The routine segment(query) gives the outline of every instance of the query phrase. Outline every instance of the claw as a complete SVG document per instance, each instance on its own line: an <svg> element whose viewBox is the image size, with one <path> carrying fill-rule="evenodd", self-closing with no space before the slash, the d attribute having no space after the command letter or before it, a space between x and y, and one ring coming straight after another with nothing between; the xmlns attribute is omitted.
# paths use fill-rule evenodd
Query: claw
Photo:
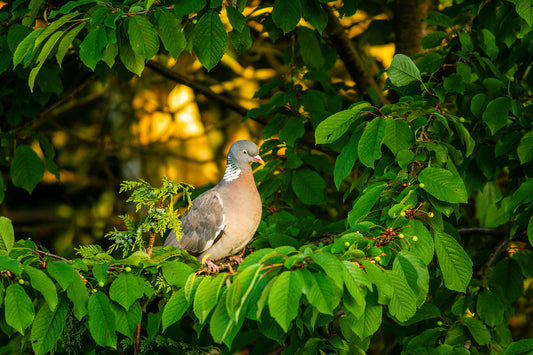
<svg viewBox="0 0 533 355"><path fill-rule="evenodd" d="M214 263L209 259L207 259L203 262L206 264L207 268L210 272L217 273L219 272L220 268L219 266Z"/></svg>
<svg viewBox="0 0 533 355"><path fill-rule="evenodd" d="M243 259L242 255L232 255L228 257L230 258L228 259L236 261L239 266L242 263Z"/></svg>

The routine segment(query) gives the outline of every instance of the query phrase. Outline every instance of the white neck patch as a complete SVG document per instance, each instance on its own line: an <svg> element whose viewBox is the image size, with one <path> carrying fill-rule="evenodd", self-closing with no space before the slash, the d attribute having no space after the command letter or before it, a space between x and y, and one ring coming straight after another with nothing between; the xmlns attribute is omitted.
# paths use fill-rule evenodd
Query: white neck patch
<svg viewBox="0 0 533 355"><path fill-rule="evenodd" d="M229 157L228 156L227 165L224 176L223 177L223 181L228 182L229 182L238 178L241 173L241 170L235 162Z"/></svg>

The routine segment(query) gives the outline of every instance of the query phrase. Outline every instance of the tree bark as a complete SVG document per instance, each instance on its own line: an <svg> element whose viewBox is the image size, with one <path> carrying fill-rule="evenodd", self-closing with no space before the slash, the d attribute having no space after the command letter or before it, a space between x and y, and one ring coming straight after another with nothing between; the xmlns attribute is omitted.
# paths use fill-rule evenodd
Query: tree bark
<svg viewBox="0 0 533 355"><path fill-rule="evenodd" d="M360 93L363 94L370 88L374 90L379 94L382 103L386 103L386 100L382 93L382 89L381 89L361 57L355 48L338 18L333 11L328 5L324 4L322 5L328 16L328 24L325 31L329 39L333 44L336 49L348 72L356 84Z"/></svg>
<svg viewBox="0 0 533 355"><path fill-rule="evenodd" d="M427 17L430 12L436 10L438 3L433 0L399 0L395 2L394 14L395 18L395 37L396 53L411 55L421 52L423 49L420 41L427 35L426 29L427 25L423 20Z"/></svg>

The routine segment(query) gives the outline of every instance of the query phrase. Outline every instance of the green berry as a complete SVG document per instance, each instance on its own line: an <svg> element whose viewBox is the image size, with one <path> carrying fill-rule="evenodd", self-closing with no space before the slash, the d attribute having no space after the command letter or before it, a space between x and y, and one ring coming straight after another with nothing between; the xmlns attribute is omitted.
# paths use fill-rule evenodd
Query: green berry
<svg viewBox="0 0 533 355"><path fill-rule="evenodd" d="M382 261L381 260L381 258L379 255L375 257L375 261L378 262Z"/></svg>
<svg viewBox="0 0 533 355"><path fill-rule="evenodd" d="M424 183L420 183L419 186L420 188L424 189L425 188L425 184Z"/></svg>
<svg viewBox="0 0 533 355"><path fill-rule="evenodd" d="M132 271L131 267L127 266L124 270L127 272L131 272Z"/></svg>
<svg viewBox="0 0 533 355"><path fill-rule="evenodd" d="M347 247L349 247L350 246L350 242L347 241L343 244Z"/></svg>
<svg viewBox="0 0 533 355"><path fill-rule="evenodd" d="M434 213L433 212L429 212L428 215L429 218L433 218L434 217Z"/></svg>
<svg viewBox="0 0 533 355"><path fill-rule="evenodd" d="M437 324L438 326L442 326L443 324L443 322L442 321L438 321Z"/></svg>
<svg viewBox="0 0 533 355"><path fill-rule="evenodd" d="M398 236L398 238L403 239L405 237L403 233L399 233Z"/></svg>
<svg viewBox="0 0 533 355"><path fill-rule="evenodd" d="M417 242L418 241L418 237L417 236L413 236L412 239L413 242Z"/></svg>
<svg viewBox="0 0 533 355"><path fill-rule="evenodd" d="M406 216L406 212L405 211L401 211L400 214L401 217L405 217Z"/></svg>
<svg viewBox="0 0 533 355"><path fill-rule="evenodd" d="M101 287L102 287L106 284L104 282L100 281L99 283L98 281L98 286Z"/></svg>
<svg viewBox="0 0 533 355"><path fill-rule="evenodd" d="M20 285L24 285L25 284L25 280L23 279L19 279L18 281Z"/></svg>

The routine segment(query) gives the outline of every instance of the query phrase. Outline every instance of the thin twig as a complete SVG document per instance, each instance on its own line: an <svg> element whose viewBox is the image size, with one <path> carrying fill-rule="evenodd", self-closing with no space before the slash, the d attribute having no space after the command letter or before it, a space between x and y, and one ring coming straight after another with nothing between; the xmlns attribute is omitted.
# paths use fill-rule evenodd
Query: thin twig
<svg viewBox="0 0 533 355"><path fill-rule="evenodd" d="M509 238L507 236L504 240L500 241L493 251L490 255L486 262L483 265L480 271L480 273L482 276L482 282L485 287L486 285L488 274L488 272L492 264L496 258L497 256L503 248L509 242Z"/></svg>
<svg viewBox="0 0 533 355"><path fill-rule="evenodd" d="M49 256L54 258L62 260L68 263L71 261L63 257L47 252L40 250L36 250L29 248L24 248L39 254Z"/></svg>
<svg viewBox="0 0 533 355"><path fill-rule="evenodd" d="M460 234L476 234L495 235L503 235L503 234L501 230L496 228L478 227L467 227L463 228L460 228L456 231Z"/></svg>
<svg viewBox="0 0 533 355"><path fill-rule="evenodd" d="M55 102L50 106L42 111L36 118L24 124L13 129L10 133L16 134L17 133L22 132L28 128L39 124L47 119L50 112L62 105L84 89L89 85L95 80L97 76L95 73L90 76L82 83L76 87L69 93L65 95Z"/></svg>
<svg viewBox="0 0 533 355"><path fill-rule="evenodd" d="M159 74L169 79L187 86L211 99L221 103L233 111L238 113L243 116L247 116L248 110L229 98L216 93L206 86L201 85L182 75L161 65L153 60L149 60L146 64L147 67ZM263 124L267 123L259 119L253 119Z"/></svg>

